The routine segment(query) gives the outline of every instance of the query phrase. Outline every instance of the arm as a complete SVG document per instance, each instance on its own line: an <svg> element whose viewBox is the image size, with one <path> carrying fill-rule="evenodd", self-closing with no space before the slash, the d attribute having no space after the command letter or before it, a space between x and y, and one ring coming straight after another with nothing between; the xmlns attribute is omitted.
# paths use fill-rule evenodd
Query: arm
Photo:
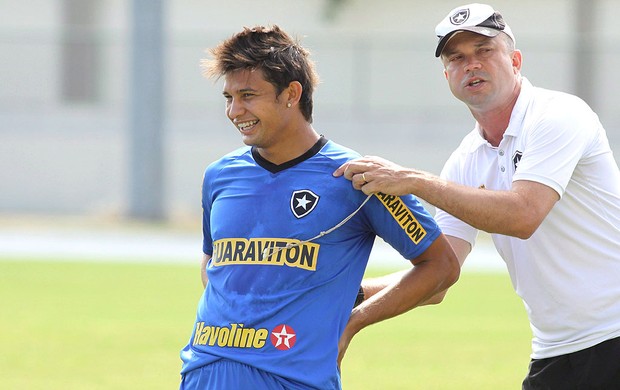
<svg viewBox="0 0 620 390"><path fill-rule="evenodd" d="M449 242L457 257L459 263L459 267L462 268L465 260L471 251L472 247L470 243L462 239L456 237L450 236L446 236ZM448 290L447 289L440 292L434 296L427 300L420 305L438 304L442 302Z"/></svg>
<svg viewBox="0 0 620 390"><path fill-rule="evenodd" d="M438 293L447 289L458 280L460 270L458 260L446 237L442 234L435 240L423 254L411 261L414 266L396 277L394 282L377 292L358 306L354 308L339 343L339 352L338 363L340 363L351 340L360 330L370 325L396 316L406 312L421 304Z"/></svg>
<svg viewBox="0 0 620 390"><path fill-rule="evenodd" d="M429 173L413 169L405 168L386 160L376 157L366 157L346 163L333 173L337 176L344 175L347 179L352 180L353 186L367 194L381 192L394 195L413 194L480 230L527 239L532 235L559 199L557 192L548 186L530 181L515 181L509 191L494 191L469 187L447 181ZM508 210L511 214L510 218L505 218ZM362 172L366 181L362 180Z"/></svg>
<svg viewBox="0 0 620 390"><path fill-rule="evenodd" d="M364 292L364 299L366 300L385 288L390 285L395 283L403 278L403 276L410 270L404 270L373 278L364 279L362 283L362 288ZM456 237L450 236L446 236L446 237L457 257L460 267L462 267L466 258L472 250L471 245L466 241ZM420 304L421 305L436 304L441 303L447 292L447 289L442 291Z"/></svg>
<svg viewBox="0 0 620 390"><path fill-rule="evenodd" d="M203 254L201 262L201 276L203 287L205 287L205 289L208 282L208 277L206 272L206 268L207 264L211 257L210 255L204 254Z"/></svg>

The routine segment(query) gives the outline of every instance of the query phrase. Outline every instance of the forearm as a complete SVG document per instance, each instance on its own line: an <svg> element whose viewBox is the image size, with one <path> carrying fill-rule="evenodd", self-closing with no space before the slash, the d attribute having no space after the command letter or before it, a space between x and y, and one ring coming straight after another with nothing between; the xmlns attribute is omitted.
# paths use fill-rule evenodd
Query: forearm
<svg viewBox="0 0 620 390"><path fill-rule="evenodd" d="M362 281L362 287L364 294L364 299L367 300L388 286L397 282L402 279L409 270L404 270L377 277L371 278L367 278Z"/></svg>
<svg viewBox="0 0 620 390"><path fill-rule="evenodd" d="M377 278L368 289L368 298L352 310L351 315L339 342L339 349L338 362L341 361L348 346L353 337L362 329L370 325L396 316L406 312L421 304L442 291L447 289L458 280L460 269L459 261L446 236L441 234L421 255L411 261L414 267L410 270L397 273L385 278ZM382 288L384 283L390 284Z"/></svg>
<svg viewBox="0 0 620 390"><path fill-rule="evenodd" d="M347 328L348 335L351 337L365 327L370 325L406 312L423 303L439 293L447 289L458 280L460 269L459 260L447 237L442 234L418 257L412 260L413 268L406 271L399 272L380 278L376 278L374 282L368 283L368 298L361 304L353 309Z"/></svg>
<svg viewBox="0 0 620 390"><path fill-rule="evenodd" d="M407 191L423 199L434 206L441 209L476 228L487 232L526 238L534 232L541 221L535 216L536 209L530 206L526 200L519 193L512 191L496 191L470 187L447 181L437 176L424 172L411 170L406 181L407 185ZM510 213L511 218L506 218L506 213Z"/></svg>
<svg viewBox="0 0 620 390"><path fill-rule="evenodd" d="M559 198L558 193L543 184L529 181L517 181L513 183L511 189L502 191L485 190L481 182L479 188L474 188L447 181L439 177L426 172L402 167L379 157L367 156L344 164L333 173L337 177L343 175L353 183L354 188L359 189L367 194L380 192L397 196L412 194L445 211L480 230L523 238L528 238L537 228ZM510 218L505 217L509 211Z"/></svg>
<svg viewBox="0 0 620 390"><path fill-rule="evenodd" d="M424 262L406 271L399 272L388 277L375 279L373 283L364 284L364 290L366 297L365 301L353 310L348 325L348 330L354 334L366 327L373 324L402 314L420 305L438 293L445 290L455 282L458 276L442 277L446 273L441 273L432 267L431 262ZM383 283L390 283L382 288Z"/></svg>
<svg viewBox="0 0 620 390"><path fill-rule="evenodd" d="M409 270L403 270L373 278L365 278L362 282L361 288L364 294L364 299L367 300L382 290L391 285L396 283L404 277ZM446 236L446 238L453 250L458 260L459 267L462 267L472 248L470 243L462 239L451 236ZM447 291L447 289L436 294L432 297L422 302L418 306L441 303Z"/></svg>
<svg viewBox="0 0 620 390"><path fill-rule="evenodd" d="M400 280L408 271L406 270L400 271L379 277L364 279L361 287L364 296L364 300L367 300L384 289ZM437 293L430 298L421 302L416 306L421 306L433 304L438 304L442 302L447 292L447 289Z"/></svg>

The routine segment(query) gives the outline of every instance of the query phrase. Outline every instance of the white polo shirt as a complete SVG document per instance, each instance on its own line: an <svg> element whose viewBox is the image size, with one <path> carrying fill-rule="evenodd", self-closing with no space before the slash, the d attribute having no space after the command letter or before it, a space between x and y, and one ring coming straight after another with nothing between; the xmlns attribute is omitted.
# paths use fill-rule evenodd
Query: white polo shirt
<svg viewBox="0 0 620 390"><path fill-rule="evenodd" d="M483 186L488 190L510 190L513 181L526 180L542 183L554 189L561 197L535 233L527 240L496 234L492 235L495 246L506 263L515 291L523 299L533 331L532 358L538 359L560 355L584 349L611 338L620 337L620 173L609 146L606 134L595 113L580 99L572 95L533 87L527 79L523 79L522 90L512 113L509 125L499 146L494 148L482 136L478 124L465 138L443 167L442 178L476 188ZM463 239L474 245L478 230L438 209L436 219L445 234ZM510 219L512 210L506 210L505 218Z"/></svg>

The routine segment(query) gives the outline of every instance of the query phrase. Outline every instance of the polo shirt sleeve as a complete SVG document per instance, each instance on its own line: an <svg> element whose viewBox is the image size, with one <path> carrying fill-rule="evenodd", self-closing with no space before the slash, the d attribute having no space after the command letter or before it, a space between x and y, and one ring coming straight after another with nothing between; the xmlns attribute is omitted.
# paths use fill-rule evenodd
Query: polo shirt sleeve
<svg viewBox="0 0 620 390"><path fill-rule="evenodd" d="M578 163L594 140L598 131L599 122L595 113L579 98L567 94L547 100L546 106L534 108L539 114L524 126L530 129L524 134L525 141L523 154L513 177L513 181L522 180L534 181L548 186L553 189L562 197Z"/></svg>

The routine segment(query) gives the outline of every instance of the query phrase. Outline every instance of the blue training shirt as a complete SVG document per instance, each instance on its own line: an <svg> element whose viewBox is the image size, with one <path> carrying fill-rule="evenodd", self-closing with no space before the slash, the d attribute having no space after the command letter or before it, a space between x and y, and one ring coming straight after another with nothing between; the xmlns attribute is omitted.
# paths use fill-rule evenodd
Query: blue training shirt
<svg viewBox="0 0 620 390"><path fill-rule="evenodd" d="M189 343L181 352L184 373L220 359L227 359L247 364L280 377L285 388L340 389L340 378L337 366L338 342L348 320L376 236L381 237L408 259L418 257L439 236L440 230L431 216L413 196L398 197L374 194L355 216L338 229L311 242L269 254L269 250L312 238L336 225L358 208L368 196L354 188L346 178L334 178L331 173L348 160L359 157L357 153L322 137L312 149L293 161L277 166L265 160L251 147L243 147L213 163L206 169L203 186L203 252L212 256L207 266L208 283L198 305L197 316Z"/></svg>

